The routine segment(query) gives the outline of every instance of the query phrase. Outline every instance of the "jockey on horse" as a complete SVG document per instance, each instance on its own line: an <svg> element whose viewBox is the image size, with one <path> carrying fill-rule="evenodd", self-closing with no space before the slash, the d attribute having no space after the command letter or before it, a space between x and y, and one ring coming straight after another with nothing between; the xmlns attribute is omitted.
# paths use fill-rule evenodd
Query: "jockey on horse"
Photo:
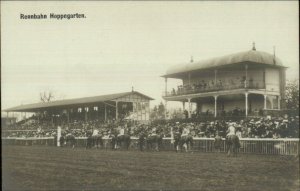
<svg viewBox="0 0 300 191"><path fill-rule="evenodd" d="M86 149L88 148L92 148L93 146L97 148L99 147L99 143L102 147L103 145L103 143L102 136L99 131L98 129L94 129L91 133L91 131L89 131L86 133L87 139Z"/></svg>
<svg viewBox="0 0 300 191"><path fill-rule="evenodd" d="M193 146L193 138L190 134L190 126L185 126L182 131L180 142L180 145L181 147L185 145L185 149L186 153L188 151L188 147L190 147L190 150Z"/></svg>
<svg viewBox="0 0 300 191"><path fill-rule="evenodd" d="M140 151L143 151L144 149L145 141L147 137L146 127L145 129L144 125L141 125L137 130L136 135L138 135L139 139L138 138L138 143Z"/></svg>
<svg viewBox="0 0 300 191"><path fill-rule="evenodd" d="M157 132L160 131L156 128L158 127L153 127L150 131L150 133L146 140L147 146L148 149L152 149L153 143L156 147L155 150L158 151L159 151L162 145L163 135L163 133L161 132Z"/></svg>
<svg viewBox="0 0 300 191"><path fill-rule="evenodd" d="M99 147L99 143L102 147L103 145L103 143L102 136L99 130L98 129L94 129L92 136L93 144L94 147L95 145L97 149Z"/></svg>
<svg viewBox="0 0 300 191"><path fill-rule="evenodd" d="M227 131L226 142L228 146L227 148L228 156L230 156L231 149L233 152L235 157L236 155L237 157L237 152L240 147L239 137L235 134L236 132L236 130L234 126L235 126L235 123L229 123L229 126Z"/></svg>
<svg viewBox="0 0 300 191"><path fill-rule="evenodd" d="M70 143L70 146L74 149L75 148L76 140L75 136L70 132L72 131L67 131L67 133L65 137L66 137L65 140L67 144Z"/></svg>
<svg viewBox="0 0 300 191"><path fill-rule="evenodd" d="M125 128L121 126L119 126L118 129L118 134L116 133L114 133L110 136L112 136L112 148L115 149L120 148L117 146L121 146L121 143L124 142L125 144L126 149L128 150L130 145L131 140L130 139L130 135L126 134L125 133Z"/></svg>
<svg viewBox="0 0 300 191"><path fill-rule="evenodd" d="M187 152L188 150L188 146L191 150L193 146L193 137L191 135L190 128L192 127L188 126L181 126L177 125L174 129L174 146L176 153L178 150L182 150L183 146L185 146L185 151Z"/></svg>

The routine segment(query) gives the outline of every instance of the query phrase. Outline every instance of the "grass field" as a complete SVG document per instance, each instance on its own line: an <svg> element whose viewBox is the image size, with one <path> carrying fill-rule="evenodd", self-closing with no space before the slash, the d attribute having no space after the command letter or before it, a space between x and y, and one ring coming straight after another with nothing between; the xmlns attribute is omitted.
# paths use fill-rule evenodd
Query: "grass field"
<svg viewBox="0 0 300 191"><path fill-rule="evenodd" d="M241 155L237 158L229 158L223 153L192 153L154 152L122 151L88 150L81 148L76 149L39 146L4 146L2 150L2 189L5 190L299 190L299 166L298 161L291 157L283 156L249 155Z"/></svg>

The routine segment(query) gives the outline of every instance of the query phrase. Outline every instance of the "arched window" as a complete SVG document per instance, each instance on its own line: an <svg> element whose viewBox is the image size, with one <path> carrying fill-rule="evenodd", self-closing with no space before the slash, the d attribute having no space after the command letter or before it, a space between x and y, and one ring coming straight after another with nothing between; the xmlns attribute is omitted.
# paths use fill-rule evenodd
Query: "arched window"
<svg viewBox="0 0 300 191"><path fill-rule="evenodd" d="M82 112L82 108L78 108L78 112L81 113Z"/></svg>

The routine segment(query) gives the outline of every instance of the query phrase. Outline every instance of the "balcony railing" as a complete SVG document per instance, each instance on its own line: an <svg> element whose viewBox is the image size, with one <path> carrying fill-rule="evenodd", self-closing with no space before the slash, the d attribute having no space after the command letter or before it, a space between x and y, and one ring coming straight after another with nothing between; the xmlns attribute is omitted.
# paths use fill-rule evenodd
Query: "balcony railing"
<svg viewBox="0 0 300 191"><path fill-rule="evenodd" d="M245 84L227 85L223 85L205 86L206 87L202 86L201 87L193 85L194 86L178 86L177 90L173 89L172 91L167 92L163 92L163 96L167 97L192 94L200 93L204 93L218 91L230 90L239 89L264 89L265 87L266 86L262 83L248 83L250 84Z"/></svg>

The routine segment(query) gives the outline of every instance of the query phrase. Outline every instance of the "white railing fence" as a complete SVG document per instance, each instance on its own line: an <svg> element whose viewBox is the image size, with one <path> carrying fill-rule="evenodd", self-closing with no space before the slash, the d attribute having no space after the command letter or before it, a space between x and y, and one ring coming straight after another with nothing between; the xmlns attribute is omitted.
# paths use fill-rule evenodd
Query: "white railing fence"
<svg viewBox="0 0 300 191"><path fill-rule="evenodd" d="M242 138L240 139L241 147L239 150L240 153L253 153L257 154L280 155L299 155L299 139L297 138L273 139ZM29 138L23 138L12 137L8 138L2 138L2 145L39 145L56 146L57 142L54 137L47 137L37 138L33 137ZM194 142L193 151L198 152L217 152L214 146L214 138L194 138ZM174 150L174 146L172 142L171 138L163 138L163 146L160 150L170 151ZM132 137L130 149L135 150L139 149L138 141L138 137ZM77 137L76 145L79 147L84 147L86 144L86 137ZM110 138L103 138L105 147L105 149L111 149L111 142ZM224 139L222 139L221 146L221 152L226 152L227 146Z"/></svg>

